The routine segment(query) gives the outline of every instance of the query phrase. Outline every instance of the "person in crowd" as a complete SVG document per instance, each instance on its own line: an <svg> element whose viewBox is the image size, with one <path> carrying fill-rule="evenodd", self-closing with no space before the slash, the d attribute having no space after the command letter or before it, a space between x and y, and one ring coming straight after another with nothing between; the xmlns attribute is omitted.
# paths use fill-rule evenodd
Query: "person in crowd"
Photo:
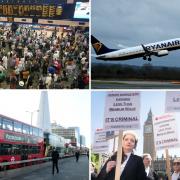
<svg viewBox="0 0 180 180"><path fill-rule="evenodd" d="M138 141L137 136L133 131L124 131L122 139L122 158L120 172L120 179L123 180L146 180L146 175L144 166L142 158L134 154L133 150L136 148L137 144ZM109 158L103 167L98 175L97 180L114 180L115 176L115 170L117 162L116 161L117 156L117 152Z"/></svg>
<svg viewBox="0 0 180 180"><path fill-rule="evenodd" d="M78 162L80 154L79 150L78 150L75 152L76 162Z"/></svg>
<svg viewBox="0 0 180 180"><path fill-rule="evenodd" d="M88 149L87 154L88 160L89 158L89 151Z"/></svg>
<svg viewBox="0 0 180 180"><path fill-rule="evenodd" d="M158 176L156 172L152 170L154 169L151 168L151 163L152 159L150 154L146 153L144 154L143 155L143 161L145 168L145 169L147 176L147 180L158 180Z"/></svg>
<svg viewBox="0 0 180 180"><path fill-rule="evenodd" d="M174 171L172 175L172 180L180 180L180 158L176 158L175 160L174 158L173 165L173 169Z"/></svg>
<svg viewBox="0 0 180 180"><path fill-rule="evenodd" d="M91 162L90 165L91 179L92 180L96 180L97 176L97 171L93 162Z"/></svg>
<svg viewBox="0 0 180 180"><path fill-rule="evenodd" d="M52 156L52 173L54 176L54 170L55 166L58 174L59 173L58 162L59 158L59 154L57 150L54 148L53 147Z"/></svg>

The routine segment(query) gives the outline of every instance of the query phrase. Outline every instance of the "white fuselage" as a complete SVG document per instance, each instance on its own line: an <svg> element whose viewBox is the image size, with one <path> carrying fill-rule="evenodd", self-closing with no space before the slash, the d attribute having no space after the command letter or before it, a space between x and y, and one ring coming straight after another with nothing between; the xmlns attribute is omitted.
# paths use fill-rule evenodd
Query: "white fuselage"
<svg viewBox="0 0 180 180"><path fill-rule="evenodd" d="M145 52L142 46L140 45L138 46L132 47L118 50L114 51L99 55L96 57L97 59L110 60L126 60L135 58L142 57L145 55ZM158 42L146 44L144 45L148 51L157 52L159 52L163 50L171 51L172 50L180 49L180 38L175 38L177 39L172 39Z"/></svg>

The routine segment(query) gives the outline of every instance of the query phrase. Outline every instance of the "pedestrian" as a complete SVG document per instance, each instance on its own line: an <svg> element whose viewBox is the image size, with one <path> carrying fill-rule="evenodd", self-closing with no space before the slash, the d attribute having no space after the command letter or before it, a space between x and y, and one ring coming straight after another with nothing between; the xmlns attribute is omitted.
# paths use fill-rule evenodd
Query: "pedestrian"
<svg viewBox="0 0 180 180"><path fill-rule="evenodd" d="M75 152L76 162L78 162L80 154L79 150L78 150Z"/></svg>
<svg viewBox="0 0 180 180"><path fill-rule="evenodd" d="M89 151L87 151L87 156L89 160Z"/></svg>
<svg viewBox="0 0 180 180"><path fill-rule="evenodd" d="M133 150L134 148L135 150L138 140L136 134L132 131L124 131L122 139L122 157L121 166L120 179L123 180L146 180L146 175L144 166L142 158L136 155L134 155ZM98 175L97 180L114 180L115 176L115 169L116 165L117 151L114 155L109 158L103 167Z"/></svg>
<svg viewBox="0 0 180 180"><path fill-rule="evenodd" d="M157 174L151 167L151 163L152 159L150 154L146 153L147 154L143 154L143 164L144 162L145 169L147 176L147 180L158 180L159 179Z"/></svg>
<svg viewBox="0 0 180 180"><path fill-rule="evenodd" d="M174 158L173 165L173 169L174 171L172 175L172 180L180 180L180 158L176 158L175 160Z"/></svg>
<svg viewBox="0 0 180 180"><path fill-rule="evenodd" d="M54 148L53 147L52 156L52 173L54 176L54 167L56 167L57 173L59 173L58 162L59 158L59 154L57 150Z"/></svg>

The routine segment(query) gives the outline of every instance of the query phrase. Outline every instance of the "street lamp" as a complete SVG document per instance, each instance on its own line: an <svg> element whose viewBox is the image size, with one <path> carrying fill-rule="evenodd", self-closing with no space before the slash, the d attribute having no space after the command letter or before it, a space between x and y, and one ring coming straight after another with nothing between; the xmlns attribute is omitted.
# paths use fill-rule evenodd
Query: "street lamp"
<svg viewBox="0 0 180 180"><path fill-rule="evenodd" d="M33 114L36 112L39 112L39 108L38 110L30 111L25 111L31 114L31 127L32 125Z"/></svg>

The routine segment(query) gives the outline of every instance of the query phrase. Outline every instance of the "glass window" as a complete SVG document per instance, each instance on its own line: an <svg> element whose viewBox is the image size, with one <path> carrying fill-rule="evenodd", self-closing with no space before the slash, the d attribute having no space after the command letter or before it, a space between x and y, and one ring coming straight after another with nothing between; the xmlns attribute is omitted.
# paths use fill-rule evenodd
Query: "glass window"
<svg viewBox="0 0 180 180"><path fill-rule="evenodd" d="M39 136L42 137L43 137L43 132L40 128L39 130Z"/></svg>
<svg viewBox="0 0 180 180"><path fill-rule="evenodd" d="M24 124L23 125L23 133L25 134L29 134L30 132L30 127L28 125Z"/></svg>
<svg viewBox="0 0 180 180"><path fill-rule="evenodd" d="M21 154L23 155L27 155L28 153L28 145L23 145L21 146L22 150L21 148Z"/></svg>
<svg viewBox="0 0 180 180"><path fill-rule="evenodd" d="M38 146L32 146L32 154L36 154L40 153L40 147Z"/></svg>
<svg viewBox="0 0 180 180"><path fill-rule="evenodd" d="M32 146L29 146L28 149L28 154L32 154Z"/></svg>
<svg viewBox="0 0 180 180"><path fill-rule="evenodd" d="M38 136L38 128L34 128L33 126L33 135Z"/></svg>
<svg viewBox="0 0 180 180"><path fill-rule="evenodd" d="M13 144L12 147L12 155L20 155L21 153L21 145L17 145Z"/></svg>
<svg viewBox="0 0 180 180"><path fill-rule="evenodd" d="M33 129L30 125L30 133L32 136L33 132Z"/></svg>
<svg viewBox="0 0 180 180"><path fill-rule="evenodd" d="M11 154L12 146L11 144L1 144L0 147L0 155L11 155L12 153Z"/></svg>
<svg viewBox="0 0 180 180"><path fill-rule="evenodd" d="M18 122L14 122L14 131L17 132L21 132L22 134L22 123Z"/></svg>
<svg viewBox="0 0 180 180"><path fill-rule="evenodd" d="M13 128L13 122L12 121L7 119L3 119L3 121L2 128L7 130L11 130L12 132Z"/></svg>
<svg viewBox="0 0 180 180"><path fill-rule="evenodd" d="M2 128L2 118L0 116L0 128Z"/></svg>

